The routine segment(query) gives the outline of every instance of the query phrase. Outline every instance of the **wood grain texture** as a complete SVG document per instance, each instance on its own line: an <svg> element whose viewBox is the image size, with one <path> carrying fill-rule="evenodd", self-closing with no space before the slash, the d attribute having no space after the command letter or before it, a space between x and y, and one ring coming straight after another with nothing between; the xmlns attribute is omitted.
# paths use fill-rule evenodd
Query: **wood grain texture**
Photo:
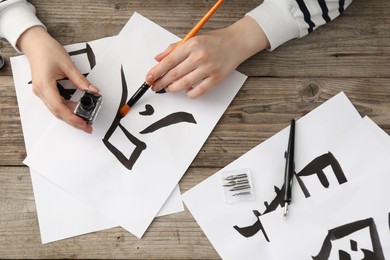
<svg viewBox="0 0 390 260"><path fill-rule="evenodd" d="M367 115L390 135L390 0L355 0L344 14L331 23L320 28L307 37L290 41L274 51L261 52L242 64L238 69L250 77L228 108L180 182L181 191L185 192L246 152L287 126L292 116L298 119L341 91L345 92L362 116ZM0 39L0 53L8 58L6 66L0 74L0 258L18 259L22 258L49 259L67 258L120 259L219 259L218 255L187 209L184 213L157 218L140 241L121 228L114 228L45 245L41 245L37 216L29 171L23 163L26 153L9 58L17 54L5 40ZM82 1L34 0L38 16L47 26L48 31L63 45L97 39L118 34L131 15L135 10L182 38L215 2L206 0L160 1L127 1L122 0L100 1L86 0ZM243 4L237 1L226 1L201 32L227 26L258 5L260 1L248 0Z"/></svg>
<svg viewBox="0 0 390 260"><path fill-rule="evenodd" d="M47 259L66 258L75 258L110 259L114 258L125 259L219 259L218 255L208 241L204 234L188 211L168 216L157 218L149 228L144 237L140 240L121 228L115 228L43 245L41 244L35 205L29 172L26 167L0 167L0 258L5 259L28 259L43 258ZM189 170L187 176L182 179L186 184L181 186L184 191L198 183L199 178L204 178L213 173L214 169L194 169Z"/></svg>

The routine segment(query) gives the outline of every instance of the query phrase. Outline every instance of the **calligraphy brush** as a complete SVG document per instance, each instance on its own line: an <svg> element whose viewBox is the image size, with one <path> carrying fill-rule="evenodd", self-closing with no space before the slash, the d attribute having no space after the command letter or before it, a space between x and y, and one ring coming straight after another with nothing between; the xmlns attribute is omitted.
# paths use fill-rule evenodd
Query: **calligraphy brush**
<svg viewBox="0 0 390 260"><path fill-rule="evenodd" d="M185 42L189 39L196 35L208 20L215 12L223 2L225 0L218 0L216 4L205 14L202 18L185 37L177 44L171 52L172 52L182 45ZM133 95L126 104L123 105L119 112L120 116L123 117L126 115L135 104L145 93L153 84L153 82L144 82L141 86Z"/></svg>

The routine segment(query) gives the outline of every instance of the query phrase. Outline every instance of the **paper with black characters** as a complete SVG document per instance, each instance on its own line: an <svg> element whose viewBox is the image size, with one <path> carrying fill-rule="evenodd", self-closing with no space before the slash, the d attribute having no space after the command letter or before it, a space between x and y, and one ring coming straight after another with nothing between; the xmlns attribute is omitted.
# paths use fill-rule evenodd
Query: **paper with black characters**
<svg viewBox="0 0 390 260"><path fill-rule="evenodd" d="M169 93L148 91L124 118L118 118L117 114L120 108L141 85L147 72L156 62L153 57L173 42L177 42L179 38L135 12L104 56L87 77L94 85L99 86L103 99L103 105L94 125L93 135L87 136L61 122L56 122L40 141L25 161L28 165L51 181L138 237L142 236L197 154L218 121L246 79L245 75L235 72L204 96L197 99L189 99L184 92L178 93ZM62 147L54 153L54 147Z"/></svg>
<svg viewBox="0 0 390 260"><path fill-rule="evenodd" d="M30 170L42 243L47 243L100 230L118 226L117 224L98 213L97 211L65 191L32 169ZM51 123L56 120L40 99L33 94L31 89L32 83L29 63L25 55L10 58L11 62L22 125L27 154L29 154L40 137ZM73 44L65 47L74 63L82 73L87 76L90 71L100 60L115 37L109 37L85 43ZM160 216L179 212L184 210L181 198L179 187L178 186L173 190L171 195L157 215ZM76 91L75 86L67 79L57 81L57 87L60 93L65 99L69 100Z"/></svg>

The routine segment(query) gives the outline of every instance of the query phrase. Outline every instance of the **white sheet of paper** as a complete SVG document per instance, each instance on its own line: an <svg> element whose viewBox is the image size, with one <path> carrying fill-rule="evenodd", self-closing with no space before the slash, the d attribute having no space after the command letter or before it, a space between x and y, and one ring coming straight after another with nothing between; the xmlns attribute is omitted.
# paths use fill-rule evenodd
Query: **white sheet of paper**
<svg viewBox="0 0 390 260"><path fill-rule="evenodd" d="M39 223L41 238L42 243L47 243L71 237L117 226L114 222L101 215L95 210L66 192L58 186L36 172L30 169ZM11 57L11 62L18 101L27 154L29 154L36 142L45 130L55 119L40 99L33 95L31 88L31 84L27 84L31 79L30 67L27 58L24 56ZM180 190L178 184L169 198L156 216L166 215L176 213L184 210L181 198ZM87 43L91 46L97 62L99 62L108 46L109 46L115 37L110 37L93 41ZM77 55L71 56L77 67L84 73L88 73L91 68L85 53ZM85 49L86 45L84 42L79 44L74 44L64 47L70 52Z"/></svg>
<svg viewBox="0 0 390 260"><path fill-rule="evenodd" d="M135 12L104 57L95 67L88 76L89 80L99 87L104 100L99 116L94 124L94 134L87 136L61 122L56 122L35 147L25 161L29 166L96 210L138 237L142 236L159 210L181 178L233 98L246 80L246 76L238 72L232 73L227 79L204 96L194 100L188 99L184 92L175 94L168 93L160 94L148 91L143 97L121 121L122 129L116 128L109 141L129 157L136 146L126 138L125 134L132 135L147 145L129 171L102 142L121 105L121 99L127 100L139 87L149 69L155 64L154 55L162 51L171 43L180 39ZM185 122L174 123L178 118L176 113L168 122L158 121L178 111L192 117L197 123ZM169 125L145 133L139 132L157 122ZM145 111L147 105L153 106L155 112L147 117L139 113ZM123 68L125 79L121 78L121 68ZM128 89L122 87L125 81ZM123 97L127 90L128 95ZM128 151L122 151L125 147Z"/></svg>
<svg viewBox="0 0 390 260"><path fill-rule="evenodd" d="M253 225L258 219L251 211L256 210L263 214L266 209L264 202L271 204L276 195L274 186L281 188L284 181L284 170L285 164L284 153L287 148L289 126L245 154L184 194L182 199L212 244L223 259L272 259L272 252L261 231L247 238L238 233L232 226L245 227ZM296 134L295 155L296 169L300 170L316 156L327 153L331 143L336 141L354 125L358 124L362 119L344 93L340 93L300 119L296 123ZM242 169L249 168L252 172L256 199L251 202L244 202L231 205L226 204L222 187L221 174L226 171ZM294 200L304 199L303 193L294 188L293 193Z"/></svg>
<svg viewBox="0 0 390 260"><path fill-rule="evenodd" d="M390 166L387 161L390 156L390 138L382 131L378 131L378 127L366 117L360 124L349 131L345 138L331 149L340 164L348 179L346 183L332 187L328 191L317 196L296 202L291 206L287 221L281 219L282 211L280 207L275 212L259 217L271 241L271 245L279 259L291 259L291 254L296 259L308 259L316 255L320 259L328 259L328 254L330 259L338 259L339 250L343 250L353 259L387 259L390 255L390 235L389 228L390 206L387 200L390 196L388 185L390 181ZM376 253L376 257L365 258L361 249L365 249ZM356 241L356 248L352 250L351 241ZM328 230L332 237L327 240ZM329 242L323 248L324 241Z"/></svg>

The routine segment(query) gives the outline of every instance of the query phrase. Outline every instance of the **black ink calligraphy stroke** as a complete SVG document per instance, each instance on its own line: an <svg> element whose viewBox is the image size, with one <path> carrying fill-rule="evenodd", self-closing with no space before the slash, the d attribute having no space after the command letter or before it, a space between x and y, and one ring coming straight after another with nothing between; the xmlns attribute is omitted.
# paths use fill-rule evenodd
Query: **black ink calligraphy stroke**
<svg viewBox="0 0 390 260"><path fill-rule="evenodd" d="M192 114L185 112L177 112L169 115L159 120L143 130L139 133L144 134L151 133L161 128L171 125L183 122L191 123L195 124L197 123L195 119Z"/></svg>
<svg viewBox="0 0 390 260"><path fill-rule="evenodd" d="M342 184L348 181L340 165L337 160L331 152L329 152L320 156L319 156L313 160L299 172L295 174L298 182L306 198L311 196L306 186L302 180L302 177L313 175L317 175L318 178L323 187L328 188L329 186L329 182L323 170L327 167L331 166L339 184Z"/></svg>
<svg viewBox="0 0 390 260"><path fill-rule="evenodd" d="M257 217L257 221L251 226L243 227L239 227L236 225L235 224L234 229L240 233L243 236L247 238L254 236L257 232L261 230L267 242L270 242L268 237L262 224L259 217L261 216L261 213L256 210L253 210L254 215Z"/></svg>
<svg viewBox="0 0 390 260"><path fill-rule="evenodd" d="M262 231L264 238L268 241L266 242L270 242L270 241L264 227L261 222L260 218L261 214L258 210L253 210L254 215L257 217L257 220L253 225L244 227L239 227L236 225L232 227L243 236L247 238L251 237L258 233L260 231ZM263 211L263 215L273 211L276 210L279 205L282 207L284 206L284 198L285 186L284 184L280 190L278 187L274 186L274 190L276 194L275 198L273 199L271 203L265 202L264 203L264 204L266 208L264 212Z"/></svg>
<svg viewBox="0 0 390 260"><path fill-rule="evenodd" d="M108 130L107 131L102 141L110 152L118 159L120 163L128 169L131 170L143 151L147 148L147 145L129 132L120 122L122 118L119 112L121 108L126 102L128 94L126 79L124 73L123 66L121 66L122 94L119 106L117 110L117 114ZM191 123L196 124L196 121L192 114L185 112L175 112L177 113L172 113L152 124L144 130L139 133L144 134L152 133L161 128L176 124L183 122ZM127 138L135 147L130 156L127 157L109 141L114 132L119 128L124 133ZM140 113L140 115L149 116L153 114L155 109L150 105L146 105L146 110Z"/></svg>
<svg viewBox="0 0 390 260"><path fill-rule="evenodd" d="M86 53L87 55L88 60L90 65L90 68L93 69L95 67L96 63L96 58L94 53L91 47L87 42L86 44L86 48L84 49L79 50L70 52L69 53L70 56L74 56Z"/></svg>
<svg viewBox="0 0 390 260"><path fill-rule="evenodd" d="M370 251L366 249L361 249L364 254L364 260L385 260L384 255L375 223L372 218L367 218L367 219L355 221L329 230L327 235L319 252L317 256L312 256L313 260L328 260L332 249L332 241L336 240L341 239L353 233L368 227L373 250L374 251ZM349 259L345 256L343 259Z"/></svg>
<svg viewBox="0 0 390 260"><path fill-rule="evenodd" d="M318 177L320 182L325 188L329 187L329 182L324 172L323 171L327 166L331 166L336 177L340 185L341 184L347 181L344 173L340 165L336 159L331 152L329 152L320 156L319 156L313 160L305 167L298 173L294 173L302 190L306 198L311 196L301 177L315 175ZM261 230L265 238L269 242L265 229L262 224L259 218L260 214L257 210L253 210L254 213L258 218L256 222L253 225L244 227L233 226L233 228L243 236L247 238L255 235ZM280 190L277 186L274 186L274 190L276 194L274 198L270 203L264 201L265 208L266 208L262 215L275 211L279 206L284 207L284 201L283 199L285 191L285 187L284 184Z"/></svg>
<svg viewBox="0 0 390 260"><path fill-rule="evenodd" d="M145 110L138 113L141 115L144 116L149 116L154 114L154 110L153 106L149 105L151 104L146 104L145 106Z"/></svg>
<svg viewBox="0 0 390 260"><path fill-rule="evenodd" d="M118 114L121 107L125 104L128 96L127 85L123 69L123 66L121 66L122 91L122 94L119 106L118 107L116 116L113 121L113 122L109 128L102 141L110 152L118 159L120 163L128 169L131 170L141 154L143 150L147 148L146 144L137 138L129 132L126 128L122 126L120 122L122 117ZM109 142L110 138L114 132L118 127L120 128L131 143L135 145L135 148L128 159L122 152Z"/></svg>

